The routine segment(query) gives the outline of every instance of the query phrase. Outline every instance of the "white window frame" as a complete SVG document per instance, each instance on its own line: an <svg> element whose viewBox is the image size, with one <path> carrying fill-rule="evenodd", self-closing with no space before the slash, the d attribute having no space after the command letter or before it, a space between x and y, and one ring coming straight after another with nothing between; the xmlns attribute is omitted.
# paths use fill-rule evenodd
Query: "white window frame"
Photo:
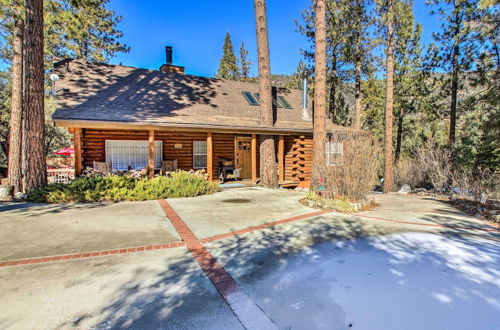
<svg viewBox="0 0 500 330"><path fill-rule="evenodd" d="M128 166L135 170L141 170L148 167L149 157L149 141L145 140L105 140L105 154L106 162L111 162L113 171L123 171L128 170ZM163 141L155 141L155 169L161 168L163 157ZM121 154L116 154L117 149L121 151Z"/></svg>
<svg viewBox="0 0 500 330"><path fill-rule="evenodd" d="M205 140L194 140L192 145L193 149L193 169L206 169L207 161L207 141ZM203 156L205 157L205 166L199 167L201 166L196 166L196 157ZM198 144L199 143L203 143L204 145L204 151L202 152L198 152L197 154L197 149L196 144Z"/></svg>
<svg viewBox="0 0 500 330"><path fill-rule="evenodd" d="M342 142L336 142L328 141L330 142L326 142L325 150L326 156L326 162L327 166L339 166L343 165L344 150L344 143ZM333 155L341 155L338 157L333 157Z"/></svg>

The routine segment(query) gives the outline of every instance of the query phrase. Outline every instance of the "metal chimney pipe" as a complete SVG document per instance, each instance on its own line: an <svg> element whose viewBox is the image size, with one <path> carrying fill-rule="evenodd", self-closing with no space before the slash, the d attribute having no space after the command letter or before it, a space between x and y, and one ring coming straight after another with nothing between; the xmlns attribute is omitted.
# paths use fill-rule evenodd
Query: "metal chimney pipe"
<svg viewBox="0 0 500 330"><path fill-rule="evenodd" d="M302 119L305 120L311 120L307 111L308 95L308 83L306 75L304 74L302 82Z"/></svg>
<svg viewBox="0 0 500 330"><path fill-rule="evenodd" d="M172 65L173 53L173 47L169 46L165 46L166 60L166 64L168 65Z"/></svg>

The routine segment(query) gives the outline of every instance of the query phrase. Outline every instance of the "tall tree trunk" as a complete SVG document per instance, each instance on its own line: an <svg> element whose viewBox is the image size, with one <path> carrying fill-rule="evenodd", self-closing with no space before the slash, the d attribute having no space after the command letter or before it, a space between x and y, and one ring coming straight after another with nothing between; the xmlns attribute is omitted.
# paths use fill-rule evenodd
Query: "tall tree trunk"
<svg viewBox="0 0 500 330"><path fill-rule="evenodd" d="M361 0L357 0L356 5L357 14L358 16L357 37L355 49L355 91L354 114L353 129L357 130L361 129L361 84L362 62L362 36L363 8L361 2Z"/></svg>
<svg viewBox="0 0 500 330"><path fill-rule="evenodd" d="M385 116L384 166L384 182L383 189L384 193L392 192L393 188L393 115L394 71L393 46L393 0L387 0L387 43L386 76L386 93Z"/></svg>
<svg viewBox="0 0 500 330"><path fill-rule="evenodd" d="M451 94L450 117L449 140L449 145L451 148L455 144L456 136L456 119L457 105L458 83L458 70L459 72L458 63L459 55L460 51L459 46L459 36L456 34L453 49L453 53L452 64L453 68L451 86Z"/></svg>
<svg viewBox="0 0 500 330"><path fill-rule="evenodd" d="M23 126L24 130L23 135L23 158L22 162L24 186L25 192L46 185L46 165L44 149L44 133L45 128L44 117L44 65L43 32L43 0L26 0L25 52L25 115L23 119Z"/></svg>
<svg viewBox="0 0 500 330"><path fill-rule="evenodd" d="M404 112L402 108L401 107L398 117L398 122L397 133L396 142L395 157L395 161L399 160L401 151L402 142L403 130Z"/></svg>
<svg viewBox="0 0 500 330"><path fill-rule="evenodd" d="M14 9L13 46L12 75L12 84L11 103L9 139L8 166L8 176L9 184L13 186L14 193L22 192L22 170L21 166L22 154L22 144L23 138L22 134L23 106L23 38L24 22L22 12L22 6L17 1L13 3Z"/></svg>
<svg viewBox="0 0 500 330"><path fill-rule="evenodd" d="M315 6L315 75L314 98L314 112L313 135L314 144L313 145L313 172L311 186L314 191L319 191L319 186L322 185L324 178L323 172L326 166L325 161L326 127L325 128L326 106L326 52L326 21L325 0L317 0Z"/></svg>
<svg viewBox="0 0 500 330"><path fill-rule="evenodd" d="M270 127L274 125L271 82L270 75L270 68L269 45L267 27L266 4L266 0L254 0L258 55L259 86L260 98L260 122L261 126ZM261 135L260 153L261 163L260 171L261 183L263 186L273 188L278 186L277 168L274 135Z"/></svg>
<svg viewBox="0 0 500 330"><path fill-rule="evenodd" d="M336 107L337 99L336 101L337 81L337 59L335 51L332 57L332 70L331 74L330 93L328 109L328 115L335 124L336 121Z"/></svg>

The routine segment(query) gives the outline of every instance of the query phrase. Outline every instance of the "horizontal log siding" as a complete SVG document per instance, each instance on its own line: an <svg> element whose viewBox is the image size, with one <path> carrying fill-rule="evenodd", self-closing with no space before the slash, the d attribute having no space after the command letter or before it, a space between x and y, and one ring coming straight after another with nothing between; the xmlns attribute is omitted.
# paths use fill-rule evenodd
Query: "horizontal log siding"
<svg viewBox="0 0 500 330"><path fill-rule="evenodd" d="M149 133L145 131L105 130L84 129L82 140L82 161L84 167L93 167L93 161L105 161L105 140L148 140ZM163 140L163 160L173 160L177 159L179 169L188 170L193 169L193 141L201 140L206 141L207 134L202 132L184 132L180 133L163 131L155 131L155 141ZM218 159L221 158L234 159L234 134L227 134L217 133L213 134L214 156L214 173L217 173ZM175 148L175 144L182 144L182 148Z"/></svg>
<svg viewBox="0 0 500 330"><path fill-rule="evenodd" d="M157 131L159 132L155 132L155 136L163 141L163 160L177 160L179 169L185 170L189 170L193 168L193 141L206 141L207 137L207 134L202 132L187 132L183 133L165 132ZM182 144L182 148L175 148L175 144Z"/></svg>
<svg viewBox="0 0 500 330"><path fill-rule="evenodd" d="M224 158L233 162L234 165L234 144L235 134L214 133L212 136L213 138L213 150L214 156L213 163L213 167L214 179L218 175L219 159Z"/></svg>
<svg viewBox="0 0 500 330"><path fill-rule="evenodd" d="M105 140L143 140L147 141L149 136L147 131L82 129L82 158L83 168L89 167L93 167L93 161L105 161ZM285 136L285 180L306 181L310 180L312 169L312 136ZM181 132L155 131L155 140L159 140L163 141L163 160L178 160L178 168L185 170L189 170L193 168L193 141L198 140L206 140L207 134L202 132ZM214 175L217 174L219 158L225 158L234 162L234 142L235 134L227 133L213 133L213 142L214 158L213 167ZM260 136L257 134L257 172L259 177L260 159ZM175 144L182 144L182 148L175 148ZM240 136L250 136L241 134Z"/></svg>

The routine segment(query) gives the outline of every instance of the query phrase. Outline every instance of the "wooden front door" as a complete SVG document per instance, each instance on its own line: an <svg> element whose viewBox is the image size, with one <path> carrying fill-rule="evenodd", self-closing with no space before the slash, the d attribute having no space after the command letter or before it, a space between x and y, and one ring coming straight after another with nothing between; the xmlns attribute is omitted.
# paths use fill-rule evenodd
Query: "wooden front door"
<svg viewBox="0 0 500 330"><path fill-rule="evenodd" d="M236 159L235 167L240 169L240 178L247 179L252 177L251 148L251 137L235 137L235 161Z"/></svg>

